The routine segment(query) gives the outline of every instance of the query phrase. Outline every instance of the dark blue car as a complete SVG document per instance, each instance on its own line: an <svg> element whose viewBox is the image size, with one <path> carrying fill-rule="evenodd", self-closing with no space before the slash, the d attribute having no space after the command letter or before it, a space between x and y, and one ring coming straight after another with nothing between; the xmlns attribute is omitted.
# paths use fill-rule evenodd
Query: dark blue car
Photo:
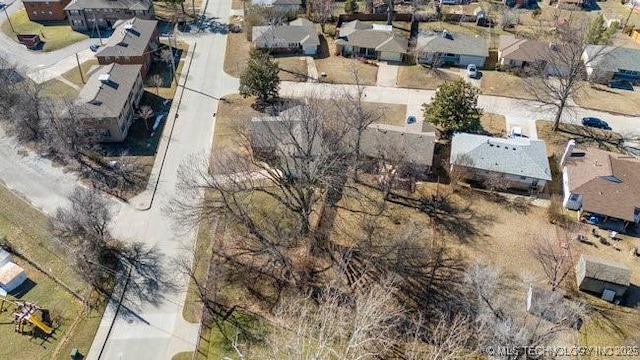
<svg viewBox="0 0 640 360"><path fill-rule="evenodd" d="M608 124L608 123L600 119L593 117L584 117L582 120L582 125L585 126L590 127L607 130L611 130L611 128Z"/></svg>

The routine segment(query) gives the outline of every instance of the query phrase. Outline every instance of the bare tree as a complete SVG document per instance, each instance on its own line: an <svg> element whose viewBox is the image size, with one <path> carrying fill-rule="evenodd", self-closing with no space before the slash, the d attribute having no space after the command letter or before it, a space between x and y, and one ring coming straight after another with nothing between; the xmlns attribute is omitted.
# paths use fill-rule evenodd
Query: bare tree
<svg viewBox="0 0 640 360"><path fill-rule="evenodd" d="M533 257L541 266L551 286L551 290L554 291L560 287L562 283L571 272L572 268L572 262L568 241L564 245L560 241L550 236L540 236L531 244L530 252Z"/></svg>
<svg viewBox="0 0 640 360"><path fill-rule="evenodd" d="M152 118L155 115L153 110L151 106L147 105L143 105L137 110L138 116L143 119L145 126L145 127L148 132L149 128L148 119Z"/></svg>
<svg viewBox="0 0 640 360"><path fill-rule="evenodd" d="M313 21L320 24L322 33L325 33L325 26L327 22L331 19L333 12L336 7L335 0L312 0L309 2L310 10L310 16Z"/></svg>
<svg viewBox="0 0 640 360"><path fill-rule="evenodd" d="M154 86L156 89L156 93L159 97L159 87L163 85L164 83L164 81L161 75L157 74L155 74L151 76L149 80L151 86Z"/></svg>
<svg viewBox="0 0 640 360"><path fill-rule="evenodd" d="M391 352L397 344L396 332L403 318L403 313L394 296L395 287L393 280L385 279L380 284L367 287L357 292L345 291L337 287L323 288L316 297L306 296L283 297L275 312L276 319L278 326L268 335L267 342L273 358L316 359L324 358L351 359L376 359Z"/></svg>
<svg viewBox="0 0 640 360"><path fill-rule="evenodd" d="M90 146L93 140L91 134L90 126L87 120L91 118L83 107L75 104L70 100L66 99L61 103L56 105L57 111L48 120L46 124L46 131L45 140L51 153L57 156L64 161L69 160L73 160L82 162L82 156Z"/></svg>
<svg viewBox="0 0 640 360"><path fill-rule="evenodd" d="M543 61L539 62L533 72L536 76L529 77L525 84L525 88L543 108L553 109L555 113L553 124L553 131L558 129L563 113L567 108L568 102L579 90L581 81L585 79L584 64L582 57L588 43L584 36L587 23L570 18L566 24L557 27L554 38L546 52L542 54ZM592 61L598 56L594 56Z"/></svg>
<svg viewBox="0 0 640 360"><path fill-rule="evenodd" d="M433 329L427 334L426 332L414 331L413 338L409 341L406 353L406 358L412 360L426 359L433 360L450 360L471 357L475 354L473 343L473 327L471 317L463 313L456 313L454 314L442 314L432 323ZM416 329L421 329L421 326L417 326ZM425 341L430 346L425 346Z"/></svg>

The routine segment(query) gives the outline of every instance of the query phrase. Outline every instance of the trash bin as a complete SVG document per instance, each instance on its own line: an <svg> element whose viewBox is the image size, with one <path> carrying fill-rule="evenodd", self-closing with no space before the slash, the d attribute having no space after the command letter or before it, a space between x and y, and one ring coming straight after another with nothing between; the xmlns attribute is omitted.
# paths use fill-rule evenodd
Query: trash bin
<svg viewBox="0 0 640 360"><path fill-rule="evenodd" d="M73 360L77 359L79 356L79 352L77 348L73 348L70 353L70 358Z"/></svg>

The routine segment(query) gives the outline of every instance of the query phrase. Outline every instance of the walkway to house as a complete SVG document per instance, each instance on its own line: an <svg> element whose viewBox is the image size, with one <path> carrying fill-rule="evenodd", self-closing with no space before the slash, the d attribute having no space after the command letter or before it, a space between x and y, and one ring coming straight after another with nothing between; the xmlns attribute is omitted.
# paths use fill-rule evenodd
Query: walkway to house
<svg viewBox="0 0 640 360"><path fill-rule="evenodd" d="M318 82L318 72L317 67L315 63L315 61L313 57L308 56L306 57L307 65L307 81L310 82Z"/></svg>
<svg viewBox="0 0 640 360"><path fill-rule="evenodd" d="M376 85L380 87L396 87L397 85L396 81L398 73L398 64L389 62L379 62L377 78L377 81Z"/></svg>

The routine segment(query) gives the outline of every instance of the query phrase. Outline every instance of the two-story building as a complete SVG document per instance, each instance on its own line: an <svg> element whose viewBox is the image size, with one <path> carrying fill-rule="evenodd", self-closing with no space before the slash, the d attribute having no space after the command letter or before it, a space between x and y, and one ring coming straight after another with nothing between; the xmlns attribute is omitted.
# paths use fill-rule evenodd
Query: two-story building
<svg viewBox="0 0 640 360"><path fill-rule="evenodd" d="M28 17L32 21L63 21L66 17L64 10L71 0L22 0Z"/></svg>
<svg viewBox="0 0 640 360"><path fill-rule="evenodd" d="M152 0L137 0L133 1L125 0L72 0L64 9L73 30L78 31L92 31L97 28L102 29L112 29L118 20L127 20L136 17L142 19L154 19L155 15Z"/></svg>
<svg viewBox="0 0 640 360"><path fill-rule="evenodd" d="M122 142L126 137L143 93L143 85L141 73L141 65L122 65L114 63L103 67L92 75L79 93L76 103L80 107L79 112L84 116L83 122L95 142Z"/></svg>
<svg viewBox="0 0 640 360"><path fill-rule="evenodd" d="M114 27L114 32L105 45L96 53L96 57L100 65L107 65L113 63L125 65L133 64L142 65L141 71L144 78L149 68L151 61L153 52L158 48L159 42L156 20L145 20L137 18L127 20L119 20Z"/></svg>

